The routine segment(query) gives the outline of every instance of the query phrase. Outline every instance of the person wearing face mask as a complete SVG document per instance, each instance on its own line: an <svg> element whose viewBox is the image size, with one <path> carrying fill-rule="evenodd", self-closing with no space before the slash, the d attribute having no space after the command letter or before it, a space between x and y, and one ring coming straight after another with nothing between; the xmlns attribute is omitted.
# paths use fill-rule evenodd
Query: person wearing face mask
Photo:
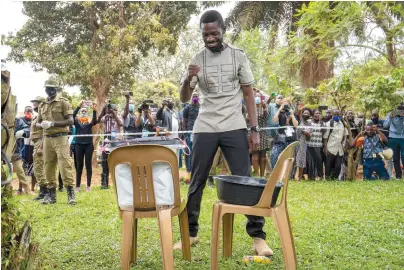
<svg viewBox="0 0 404 270"><path fill-rule="evenodd" d="M73 171L72 171L73 161L69 154L68 134L69 130L69 126L73 125L73 111L69 100L57 94L58 86L56 82L49 80L45 82L45 91L48 97L46 100L39 105L39 109L37 127L43 128L43 137L44 168L47 184L48 193L41 202L43 204L52 204L56 203L56 189L57 185L56 172L57 167L59 168L63 181L67 191L68 199L68 204L72 205L76 204L74 189Z"/></svg>
<svg viewBox="0 0 404 270"><path fill-rule="evenodd" d="M404 167L404 105L399 105L396 109L388 114L384 123L384 128L389 130L389 138L388 147L393 150L393 159L395 174L397 179L402 179L402 171L400 163L400 156L401 158L401 162Z"/></svg>
<svg viewBox="0 0 404 270"><path fill-rule="evenodd" d="M76 163L76 192L80 192L81 180L82 173L85 161L87 180L87 186L86 190L91 191L92 166L92 157L94 150L93 137L75 137L75 154L74 152ZM88 108L84 107L85 101L81 101L78 107L74 110L73 115L74 121L75 135L91 135L93 126L97 125L97 118L96 114L97 108L95 103L93 103L92 108L92 118L90 119L88 115Z"/></svg>
<svg viewBox="0 0 404 270"><path fill-rule="evenodd" d="M183 130L192 131L196 120L198 116L199 112L199 95L197 92L193 92L191 100L191 104L188 105L184 108L183 113L183 123L182 121L183 126ZM185 179L186 183L190 181L190 175L192 168L192 133L187 133L186 135L185 133L185 138L190 151L189 155L185 155L185 162L186 166L187 176Z"/></svg>
<svg viewBox="0 0 404 270"><path fill-rule="evenodd" d="M307 143L307 158L306 156L307 164L307 168L308 178L312 180L318 180L323 178L323 164L324 160L323 145L323 135L326 131L324 128L325 124L321 119L321 114L320 110L315 110L313 114L313 119L311 123L312 129L311 135L309 140Z"/></svg>
<svg viewBox="0 0 404 270"><path fill-rule="evenodd" d="M259 139L253 86L254 80L247 57L243 51L233 46L223 42L226 30L223 18L220 13L214 10L210 10L201 15L199 24L205 48L193 56L182 78L181 83L180 98L183 103L190 99L195 88L199 86L201 99L199 114L194 126L193 154L190 186L188 192L187 207L191 246L199 241L197 237L199 227L198 222L203 192L215 154L220 146L233 175L244 176L250 176L251 171L248 140L250 140L253 151L259 146ZM246 228L248 235L252 238L254 251L262 256L273 255L272 251L265 242L266 235L263 229L265 221L263 217L247 216L248 220ZM242 99L243 95L246 103L251 125L251 132L249 138L247 134L247 126L242 114ZM174 249L182 249L182 242L175 244Z"/></svg>
<svg viewBox="0 0 404 270"><path fill-rule="evenodd" d="M154 119L151 114L150 107L150 106L146 104L142 104L140 108L138 110L139 115L137 118L135 123L136 127L138 127L140 132L142 132L142 137L148 137L153 136L147 133L152 132L154 130L156 125L156 121ZM161 120L162 110L161 112L159 111L156 118L157 120ZM164 128L159 127L162 128L159 130L164 130ZM168 126L163 126L166 127Z"/></svg>
<svg viewBox="0 0 404 270"><path fill-rule="evenodd" d="M33 170L37 183L39 187L39 192L38 196L33 199L35 200L40 200L44 198L47 193L47 185L44 173L43 149L43 133L42 128L37 127L37 122L38 118L36 114L34 117L33 115L30 131L30 140L34 143L33 158ZM34 99L30 101L33 105L33 111L38 113L38 105L46 100L42 97L39 96Z"/></svg>
<svg viewBox="0 0 404 270"><path fill-rule="evenodd" d="M257 150L253 150L250 144L250 150L253 169L253 175L256 176L264 177L265 173L267 159L266 158L266 152L269 148L268 141L268 135L267 131L263 130L259 132L260 140L260 144ZM258 126L265 126L268 120L268 112L266 104L264 98L261 98L261 94L256 94L255 101L257 113L258 122ZM249 117L248 113L246 118L247 122L248 127L250 125Z"/></svg>
<svg viewBox="0 0 404 270"><path fill-rule="evenodd" d="M122 115L123 121L123 125L125 133L137 133L141 132L141 131L137 125L136 127L136 121L138 118L137 114L136 116L135 105L133 101L134 100L130 100L130 94L129 92L125 92L125 96L126 102L123 114ZM127 140L128 139L133 139L141 137L142 136L130 135L126 135Z"/></svg>
<svg viewBox="0 0 404 270"><path fill-rule="evenodd" d="M31 191L34 191L35 183L36 185L36 180L35 176L33 172L33 155L34 145L30 138L24 138L24 145L22 153L22 158L24 171L26 176L31 176ZM24 116L20 119L29 127L31 127L31 123L34 115L33 114L33 108L30 106L26 106L24 109ZM17 191L22 192L22 187L20 183L19 190Z"/></svg>
<svg viewBox="0 0 404 270"><path fill-rule="evenodd" d="M361 147L363 144L363 174L364 180L375 180L375 177L373 175L373 171L381 179L389 181L390 177L387 171L381 154L383 151L383 147L388 141L387 137L378 129L376 125L369 123L365 128L365 132L361 132L357 135L352 143L351 147Z"/></svg>
<svg viewBox="0 0 404 270"><path fill-rule="evenodd" d="M355 115L353 111L352 110L348 110L346 113L346 121L349 125L351 129L352 137L353 138L355 138L359 133L362 127L356 124L355 119Z"/></svg>
<svg viewBox="0 0 404 270"><path fill-rule="evenodd" d="M301 111L301 121L297 130L297 137L299 141L299 146L296 157L296 165L299 170L298 179L298 180L302 180L304 169L306 166L306 161L308 142L310 139L312 131L311 126L311 121L309 121L309 120L312 115L313 114L311 109L307 108L303 108Z"/></svg>
<svg viewBox="0 0 404 270"><path fill-rule="evenodd" d="M346 141L346 137L348 133L341 120L340 114L340 110L334 110L332 119L325 124L327 129L323 136L324 142L324 151L326 158L325 174L327 179L337 179L340 174L341 170L344 153L344 148Z"/></svg>

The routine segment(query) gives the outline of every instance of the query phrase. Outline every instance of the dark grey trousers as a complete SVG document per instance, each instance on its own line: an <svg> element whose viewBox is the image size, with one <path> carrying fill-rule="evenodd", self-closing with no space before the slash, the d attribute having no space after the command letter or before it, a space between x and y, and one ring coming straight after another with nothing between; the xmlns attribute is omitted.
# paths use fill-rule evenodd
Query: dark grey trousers
<svg viewBox="0 0 404 270"><path fill-rule="evenodd" d="M191 237L196 237L199 229L198 222L203 192L206 184L216 151L220 147L233 175L244 176L250 176L251 170L249 155L249 150L246 130L235 130L233 131L214 133L198 133L194 134L192 158L192 164L191 179L188 194L187 208L190 234ZM252 237L257 237L265 240L266 235L263 229L265 221L263 217L245 215L248 219L246 227L247 233Z"/></svg>

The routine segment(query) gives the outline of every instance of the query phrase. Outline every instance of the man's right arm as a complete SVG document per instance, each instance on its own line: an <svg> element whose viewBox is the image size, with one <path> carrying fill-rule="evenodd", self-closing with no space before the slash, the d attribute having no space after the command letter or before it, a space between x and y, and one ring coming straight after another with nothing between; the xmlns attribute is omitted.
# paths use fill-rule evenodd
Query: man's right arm
<svg viewBox="0 0 404 270"><path fill-rule="evenodd" d="M190 64L187 71L185 79L183 80L180 92L180 97L181 101L185 103L189 101L196 85L196 81L192 79L194 79L194 77L196 77L200 70L200 68L198 65ZM191 63L193 62L192 60Z"/></svg>
<svg viewBox="0 0 404 270"><path fill-rule="evenodd" d="M129 111L129 95L125 95L126 101L126 102L123 114L122 113L122 118L125 119L126 119L127 115L128 117Z"/></svg>

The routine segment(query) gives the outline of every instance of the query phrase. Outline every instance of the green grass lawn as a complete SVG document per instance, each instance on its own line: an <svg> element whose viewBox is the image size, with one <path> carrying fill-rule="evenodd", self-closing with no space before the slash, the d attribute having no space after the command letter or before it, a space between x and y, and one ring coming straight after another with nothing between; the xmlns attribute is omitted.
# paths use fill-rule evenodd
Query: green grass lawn
<svg viewBox="0 0 404 270"><path fill-rule="evenodd" d="M299 269L404 269L404 181L372 182L291 182L289 192L289 210L297 253ZM91 193L81 192L76 195L78 204L73 207L66 204L66 193L58 193L58 201L56 205L42 205L25 196L19 197L19 208L24 219L30 219L33 229L33 240L40 244L38 262L43 269L120 269L120 244L121 222L118 215L115 196L113 190L100 190L96 187ZM275 252L274 260L269 266L257 265L243 266L242 259L244 255L251 255L252 241L245 232L245 217L238 215L235 220L233 257L220 262L219 269L283 269L283 260L279 239L270 218L265 227L268 243ZM210 269L211 207L216 198L216 190L207 187L204 193L200 223L200 243L192 249L192 263L184 262L180 252L175 253L175 269ZM161 255L156 219L144 219L139 222L139 261L135 269L162 269ZM178 221L174 221L174 238L176 242L179 238ZM184 198L188 187L184 185L181 189Z"/></svg>

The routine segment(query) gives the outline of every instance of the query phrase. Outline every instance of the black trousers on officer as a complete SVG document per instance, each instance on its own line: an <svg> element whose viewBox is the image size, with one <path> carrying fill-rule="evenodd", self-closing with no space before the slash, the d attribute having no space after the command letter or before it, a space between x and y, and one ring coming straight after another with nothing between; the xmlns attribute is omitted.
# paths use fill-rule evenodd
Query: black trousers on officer
<svg viewBox="0 0 404 270"><path fill-rule="evenodd" d="M191 179L188 194L187 208L190 234L191 237L196 237L199 229L198 222L203 192L206 184L216 151L220 147L223 153L233 175L244 176L250 176L251 168L249 157L249 150L246 130L236 130L232 131L215 133L198 133L194 134L192 158L192 164ZM265 221L263 217L251 216L247 215L248 221L246 227L247 233L252 237L257 237L265 240L266 236L265 232L263 232L263 228Z"/></svg>

